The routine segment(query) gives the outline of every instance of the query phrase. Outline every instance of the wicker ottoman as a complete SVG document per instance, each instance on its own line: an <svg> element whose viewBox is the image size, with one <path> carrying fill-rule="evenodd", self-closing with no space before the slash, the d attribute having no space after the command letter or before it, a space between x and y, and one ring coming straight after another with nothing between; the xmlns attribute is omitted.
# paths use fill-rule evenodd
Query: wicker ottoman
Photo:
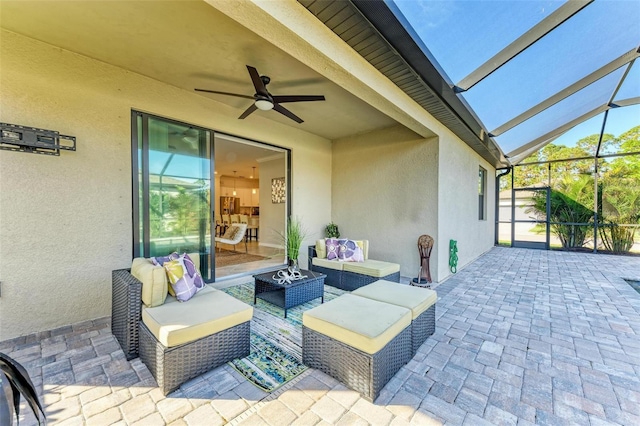
<svg viewBox="0 0 640 426"><path fill-rule="evenodd" d="M348 293L303 313L303 361L306 365L320 370L360 393L367 400L374 401L388 381L411 359L411 311L405 308L349 294Z"/></svg>
<svg viewBox="0 0 640 426"><path fill-rule="evenodd" d="M436 291L411 286L383 280L380 280L373 283L355 290L351 294L403 307L411 310L412 314L411 330L412 338L412 357L427 338L435 332L435 316L437 296Z"/></svg>

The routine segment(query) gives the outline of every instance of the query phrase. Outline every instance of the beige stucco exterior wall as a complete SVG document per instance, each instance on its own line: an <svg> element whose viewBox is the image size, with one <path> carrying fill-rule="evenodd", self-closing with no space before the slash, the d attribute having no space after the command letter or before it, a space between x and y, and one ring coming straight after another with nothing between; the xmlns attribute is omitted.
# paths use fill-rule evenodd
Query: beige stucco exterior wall
<svg viewBox="0 0 640 426"><path fill-rule="evenodd" d="M443 133L440 139L438 178L439 182L438 201L438 216L443 219L439 221L438 227L439 243L438 241L439 255L437 259L440 280L452 274L448 268L449 258L449 243L451 239L456 240L458 249L458 270L494 246L495 200L495 169L485 161L467 145L451 133ZM479 166L487 170L486 199L486 220L479 220L478 194Z"/></svg>
<svg viewBox="0 0 640 426"><path fill-rule="evenodd" d="M238 111L228 106L119 68L2 30L0 49L0 121L55 130L77 137L77 152L64 152L58 157L0 151L0 280L3 286L0 301L0 340L94 318L110 315L110 270L130 266L132 241L131 196L130 111L136 109L292 149L293 212L303 217L309 227L319 229L331 220L331 142L325 139L257 116L245 121L237 120Z"/></svg>
<svg viewBox="0 0 640 426"><path fill-rule="evenodd" d="M369 258L393 262L401 264L401 276L417 276L420 265L416 244L419 235L428 234L438 240L438 143L436 138L425 139L402 127L393 127L383 130L334 141L333 152L332 219L339 227L342 237L354 239L366 239L370 241ZM437 264L432 259L431 266L434 279L438 276ZM436 248L431 257L437 256Z"/></svg>

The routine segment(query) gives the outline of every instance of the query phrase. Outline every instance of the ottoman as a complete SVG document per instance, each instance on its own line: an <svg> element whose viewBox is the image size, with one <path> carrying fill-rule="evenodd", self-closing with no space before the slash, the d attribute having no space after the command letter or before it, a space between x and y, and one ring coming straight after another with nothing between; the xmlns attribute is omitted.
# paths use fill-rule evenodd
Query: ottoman
<svg viewBox="0 0 640 426"><path fill-rule="evenodd" d="M411 328L412 340L412 356L414 355L425 340L435 332L435 314L437 297L437 293L432 290L411 286L383 280L380 280L373 283L353 291L351 294L403 307L411 310L412 316Z"/></svg>
<svg viewBox="0 0 640 426"><path fill-rule="evenodd" d="M367 400L374 401L384 386L412 356L410 323L412 317L410 309L349 294L345 294L339 297L303 313L303 363L309 366L320 370L360 393Z"/></svg>

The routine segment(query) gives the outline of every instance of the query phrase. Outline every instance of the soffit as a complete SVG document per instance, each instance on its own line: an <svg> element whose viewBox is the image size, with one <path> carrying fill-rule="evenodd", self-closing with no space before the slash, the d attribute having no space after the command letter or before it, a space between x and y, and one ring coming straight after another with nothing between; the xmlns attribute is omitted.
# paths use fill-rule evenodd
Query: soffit
<svg viewBox="0 0 640 426"><path fill-rule="evenodd" d="M285 106L306 121L300 125L273 111L254 112L270 119L332 140L396 125L395 121L239 24L202 1L138 1L116 2L86 1L1 1L0 6L0 24L4 29L123 68L189 91L198 88L253 95L254 90L246 69L247 64L256 67L260 73L271 76L270 92L278 95L297 94L324 95L327 101L289 104ZM239 116L252 102L247 99L208 94L195 94L237 108ZM252 125L251 116L245 120L248 126Z"/></svg>
<svg viewBox="0 0 640 426"><path fill-rule="evenodd" d="M455 94L450 86L441 78L441 74L425 56L408 33L400 31L398 26L384 24L395 18L383 2L357 1L297 0L338 36L440 122L448 128L491 164L497 167L503 166L504 156L496 144L488 136L471 111ZM384 27L389 31L383 36L379 30ZM388 39L394 39L394 45ZM366 12L366 18L362 10Z"/></svg>

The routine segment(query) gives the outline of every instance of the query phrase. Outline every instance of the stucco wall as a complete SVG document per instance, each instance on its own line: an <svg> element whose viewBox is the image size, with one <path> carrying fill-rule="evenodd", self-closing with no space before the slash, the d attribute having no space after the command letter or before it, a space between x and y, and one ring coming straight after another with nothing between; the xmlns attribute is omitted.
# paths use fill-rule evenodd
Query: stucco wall
<svg viewBox="0 0 640 426"><path fill-rule="evenodd" d="M438 225L439 245L440 255L437 260L440 280L451 274L448 266L449 260L449 240L457 240L458 254L458 270L494 246L495 200L495 169L485 161L467 145L458 139L454 134L445 133L440 137L439 164L439 172L438 215L441 219ZM479 220L478 185L479 165L487 170L486 201L486 220Z"/></svg>
<svg viewBox="0 0 640 426"><path fill-rule="evenodd" d="M271 187L272 179L277 178L285 177L285 156L283 154L278 158L260 163L260 209L259 244L272 247L284 247L277 232L284 232L285 228L286 212L286 203L272 203L271 194Z"/></svg>
<svg viewBox="0 0 640 426"><path fill-rule="evenodd" d="M131 72L2 30L0 50L0 121L55 130L77 137L78 150L57 157L0 151L0 280L3 286L0 301L0 340L110 314L110 270L128 267L131 261L132 234L131 201L130 110L136 109L259 141L292 148L293 213L302 216L309 227L319 228L331 220L331 142L290 126L279 124L255 114L248 120L237 120L239 110ZM310 184L314 191L300 190Z"/></svg>
<svg viewBox="0 0 640 426"><path fill-rule="evenodd" d="M368 239L370 243L369 258L400 263L402 276L417 276L420 266L417 244L418 236L429 233L438 242L438 195L438 143L436 138L426 140L405 128L394 127L335 141L333 148L332 219L339 227L342 237L354 239ZM431 264L432 277L438 277L437 265L433 260L439 250L434 247Z"/></svg>

